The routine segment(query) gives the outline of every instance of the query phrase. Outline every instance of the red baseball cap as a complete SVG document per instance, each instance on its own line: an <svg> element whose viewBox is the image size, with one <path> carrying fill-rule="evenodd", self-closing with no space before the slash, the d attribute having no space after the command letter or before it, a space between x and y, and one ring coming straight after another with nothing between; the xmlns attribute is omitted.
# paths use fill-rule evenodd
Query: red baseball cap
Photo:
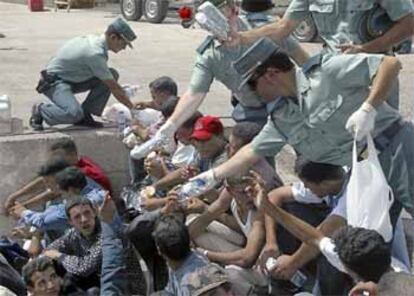
<svg viewBox="0 0 414 296"><path fill-rule="evenodd" d="M223 126L219 118L218 117L210 116L203 116L198 119L195 124L191 138L194 139L202 141L206 141L210 139L213 135L219 135L223 133Z"/></svg>

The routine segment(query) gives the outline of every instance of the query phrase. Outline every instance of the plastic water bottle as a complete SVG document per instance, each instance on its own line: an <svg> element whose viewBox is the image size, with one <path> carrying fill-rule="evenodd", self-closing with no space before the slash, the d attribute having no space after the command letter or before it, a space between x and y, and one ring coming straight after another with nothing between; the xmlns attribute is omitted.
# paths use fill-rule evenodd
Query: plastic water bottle
<svg viewBox="0 0 414 296"><path fill-rule="evenodd" d="M199 196L205 192L205 189L206 183L204 180L200 179L194 179L185 184L177 189L178 201L183 202L193 197L195 197Z"/></svg>
<svg viewBox="0 0 414 296"><path fill-rule="evenodd" d="M124 84L123 89L128 97L131 98L135 97L137 93L141 90L141 87L138 85L125 85Z"/></svg>
<svg viewBox="0 0 414 296"><path fill-rule="evenodd" d="M157 137L153 137L144 143L138 146L131 150L130 154L132 158L137 159L141 159L145 157L150 153L158 148L162 148L163 143L162 139L161 139Z"/></svg>
<svg viewBox="0 0 414 296"><path fill-rule="evenodd" d="M9 121L11 118L11 103L9 97L6 95L0 95L0 121Z"/></svg>
<svg viewBox="0 0 414 296"><path fill-rule="evenodd" d="M298 288L302 288L307 280L307 278L305 274L304 274L299 270L291 277L290 282L296 286ZM273 270L278 264L278 260L272 257L269 257L266 262L266 269L269 271Z"/></svg>
<svg viewBox="0 0 414 296"><path fill-rule="evenodd" d="M230 27L226 18L220 11L218 8L211 3L207 1L198 7L198 12L195 16L195 19L200 26L202 28L206 30L219 40L227 40L229 36Z"/></svg>
<svg viewBox="0 0 414 296"><path fill-rule="evenodd" d="M120 111L119 110L117 119L118 129L118 135L120 138L123 137L124 133L123 133L124 131L127 126L127 117L124 111Z"/></svg>

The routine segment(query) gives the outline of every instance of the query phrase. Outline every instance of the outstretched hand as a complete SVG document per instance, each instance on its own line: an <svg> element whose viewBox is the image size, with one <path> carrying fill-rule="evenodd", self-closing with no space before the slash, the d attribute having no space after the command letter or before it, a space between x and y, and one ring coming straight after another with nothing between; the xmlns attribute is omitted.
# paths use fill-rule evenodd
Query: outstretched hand
<svg viewBox="0 0 414 296"><path fill-rule="evenodd" d="M113 218L116 213L116 208L112 198L108 191L106 194L104 200L102 204L99 208L99 216L102 222L111 223L113 220Z"/></svg>
<svg viewBox="0 0 414 296"><path fill-rule="evenodd" d="M256 207L260 210L264 210L269 203L268 197L268 193L265 185L265 181L263 179L258 173L254 171L250 171L250 176L244 177L243 179L247 181L249 185L248 185L246 189L246 193L252 198Z"/></svg>

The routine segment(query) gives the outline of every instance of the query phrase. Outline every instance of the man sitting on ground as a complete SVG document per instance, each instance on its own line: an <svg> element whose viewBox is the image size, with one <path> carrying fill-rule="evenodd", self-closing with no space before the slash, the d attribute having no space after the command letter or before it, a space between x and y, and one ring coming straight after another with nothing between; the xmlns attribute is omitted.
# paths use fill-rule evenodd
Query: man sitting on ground
<svg viewBox="0 0 414 296"><path fill-rule="evenodd" d="M264 186L264 180L257 174L252 171L251 183L248 191L249 195L255 198L255 203L258 208L280 224L286 229L307 245L313 250L320 250L330 263L339 270L350 275L355 280L371 281L377 283L384 274L392 269L391 251L389 246L380 234L374 230L370 230L357 227L348 226L344 226L334 232L330 238L325 236L322 232L278 207L270 203L267 191Z"/></svg>
<svg viewBox="0 0 414 296"><path fill-rule="evenodd" d="M69 166L76 166L87 176L99 184L108 191L111 191L111 185L109 179L104 172L101 167L100 167L87 157L79 156L75 142L70 138L66 138L59 140L49 148L50 158L60 156L65 159ZM49 190L42 176L39 176L27 184L22 188L12 194L8 197L4 206L7 212L16 202L22 203L22 198L27 195L33 195L28 200L35 200L46 201L58 197L59 193Z"/></svg>
<svg viewBox="0 0 414 296"><path fill-rule="evenodd" d="M199 157L195 162L194 166L185 167L175 170L150 186L154 188L148 192L155 192L159 190L163 190L166 191L190 178L195 173L199 171L204 171L217 166L222 163L227 159L226 146L227 142L224 136L224 128L219 118L211 116L204 116L197 119L194 126L193 131L190 137L192 143L195 147L198 153ZM218 191L214 188L204 195L205 198L211 202L218 198ZM159 205L157 202L157 207L161 207L166 204L166 200L160 200ZM152 205L150 209L154 209Z"/></svg>
<svg viewBox="0 0 414 296"><path fill-rule="evenodd" d="M99 280L101 272L102 252L102 238L100 221L97 217L96 209L91 201L84 197L80 197L71 198L66 205L66 214L72 228L61 237L49 245L44 255L53 259L56 259L71 276L78 285L85 290L92 287L99 286Z"/></svg>
<svg viewBox="0 0 414 296"><path fill-rule="evenodd" d="M35 203L31 201L21 203L17 203L9 210L11 215L16 218L21 220L25 225L34 227L41 231L45 231L48 241L51 241L61 236L69 226L67 222L66 214L58 209L62 207L62 198L56 182L56 174L68 167L68 163L61 157L56 157L49 160L46 164L42 166L39 172L39 176L43 179L48 189L52 192L55 198L47 202L45 210L41 212L28 209L29 207L33 207ZM37 205L42 205L46 203L43 200L38 200Z"/></svg>
<svg viewBox="0 0 414 296"><path fill-rule="evenodd" d="M155 293L155 295L203 295L207 293L210 295L229 295L232 289L227 276L223 269L216 265L208 262L206 258L190 249L190 239L189 234L182 217L174 215L166 215L160 217L153 232L154 240L159 253L167 262L169 269L169 281L163 292Z"/></svg>

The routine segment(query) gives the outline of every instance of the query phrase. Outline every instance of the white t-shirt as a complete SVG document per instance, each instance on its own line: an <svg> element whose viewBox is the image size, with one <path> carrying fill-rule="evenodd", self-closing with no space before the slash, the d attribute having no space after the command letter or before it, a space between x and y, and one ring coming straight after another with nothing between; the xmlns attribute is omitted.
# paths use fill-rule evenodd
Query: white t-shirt
<svg viewBox="0 0 414 296"><path fill-rule="evenodd" d="M331 265L332 265L340 271L348 274L348 273L345 267L339 257L339 256L335 250L335 245L332 239L327 237L324 237L319 243L319 248L321 252L327 259ZM392 257L391 260L391 268L396 272L403 272L410 273L410 272L404 264L396 258Z"/></svg>

